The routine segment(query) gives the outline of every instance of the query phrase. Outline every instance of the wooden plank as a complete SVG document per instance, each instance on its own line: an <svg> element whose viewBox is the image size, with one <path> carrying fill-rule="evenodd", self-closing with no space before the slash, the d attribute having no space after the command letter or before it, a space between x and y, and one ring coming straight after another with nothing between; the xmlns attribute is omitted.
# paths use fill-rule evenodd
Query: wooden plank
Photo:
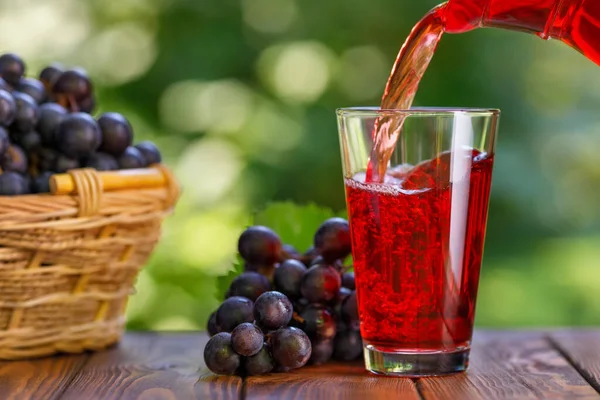
<svg viewBox="0 0 600 400"><path fill-rule="evenodd" d="M578 399L598 399L598 394L551 344L542 333L526 332L480 332L475 335L470 367L468 373L439 378L430 378L419 380L418 387L424 399Z"/></svg>
<svg viewBox="0 0 600 400"><path fill-rule="evenodd" d="M572 331L553 332L549 337L554 346L563 354L588 382L591 385L600 393L600 331L596 330L584 330Z"/></svg>
<svg viewBox="0 0 600 400"><path fill-rule="evenodd" d="M348 364L332 363L318 367L309 366L286 373L279 373L261 377L250 377L245 380L245 399L250 400L256 399L267 400L303 400L307 399L316 400L333 400L337 399L350 400L378 399L389 400L393 399L416 400L420 398L413 381L409 379L389 378L380 377L367 373L362 362Z"/></svg>
<svg viewBox="0 0 600 400"><path fill-rule="evenodd" d="M75 375L81 368L89 357L86 353L79 355L63 355L50 358L46 358L24 361L0 362L0 394L3 399L45 399L49 400L58 399L60 395L66 388Z"/></svg>
<svg viewBox="0 0 600 400"><path fill-rule="evenodd" d="M179 400L196 399L238 400L241 396L242 380L237 377L217 377L207 373L203 359L203 349L209 337L204 333L186 334L171 334L131 333L126 335L120 345L110 350L92 355L87 363L75 377L60 399L71 400L92 399L96 400L165 399L175 399Z"/></svg>

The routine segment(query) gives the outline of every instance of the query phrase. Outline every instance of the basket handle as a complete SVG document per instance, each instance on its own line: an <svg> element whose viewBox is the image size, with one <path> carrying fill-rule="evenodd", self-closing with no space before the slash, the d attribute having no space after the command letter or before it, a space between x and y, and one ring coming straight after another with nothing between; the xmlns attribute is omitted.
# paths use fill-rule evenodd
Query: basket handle
<svg viewBox="0 0 600 400"><path fill-rule="evenodd" d="M99 172L93 169L79 169L71 170L64 174L55 174L50 177L50 185L51 193L55 195L78 195L80 206L80 216L86 216L96 214L101 204L101 196L104 191L109 191L129 189L145 189L165 187L167 191L167 196L165 200L165 208L170 208L175 204L180 194L180 190L176 180L170 170L162 164L156 164L149 168Z"/></svg>
<svg viewBox="0 0 600 400"><path fill-rule="evenodd" d="M79 205L78 217L85 217L95 215L99 211L103 189L103 184L97 172L93 169L86 168L84 169L78 169L69 171L68 174L71 178L73 182L75 191L78 195Z"/></svg>

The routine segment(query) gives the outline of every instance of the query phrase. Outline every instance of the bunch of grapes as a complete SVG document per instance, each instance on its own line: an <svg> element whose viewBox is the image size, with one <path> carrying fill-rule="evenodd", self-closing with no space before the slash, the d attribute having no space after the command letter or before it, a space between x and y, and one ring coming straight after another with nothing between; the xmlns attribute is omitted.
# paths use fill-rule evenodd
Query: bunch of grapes
<svg viewBox="0 0 600 400"><path fill-rule="evenodd" d="M146 141L133 146L133 131L129 122L122 114L107 111L95 118L91 115L97 105L92 83L86 72L80 68L66 69L55 63L43 69L37 78L25 77L26 65L17 54L8 53L0 56L0 195L21 195L31 193L48 193L50 175L78 168L93 168L100 171L140 168L161 162L160 152L153 143Z"/></svg>
<svg viewBox="0 0 600 400"><path fill-rule="evenodd" d="M218 374L259 375L299 368L308 363L320 365L333 358L342 361L350 361L359 358L362 353L362 341L360 335L354 276L342 262L351 252L350 233L348 222L340 218L333 218L324 222L315 233L314 246L302 255L290 245L283 245L278 235L268 227L254 226L249 228L239 237L238 250L245 263L245 271L233 280L226 294L226 299L210 317L207 329L211 337L204 350L205 363L210 370Z"/></svg>

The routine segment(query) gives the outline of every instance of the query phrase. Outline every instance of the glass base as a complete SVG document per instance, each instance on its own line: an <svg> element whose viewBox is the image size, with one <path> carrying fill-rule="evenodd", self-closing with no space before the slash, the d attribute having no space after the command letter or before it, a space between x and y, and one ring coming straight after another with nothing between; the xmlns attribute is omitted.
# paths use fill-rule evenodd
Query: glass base
<svg viewBox="0 0 600 400"><path fill-rule="evenodd" d="M453 352L428 352L424 353L408 352L385 352L378 350L373 345L366 345L364 348L364 356L366 369L375 374L381 375L411 377L438 376L451 374L465 371L468 366L470 349L466 348Z"/></svg>

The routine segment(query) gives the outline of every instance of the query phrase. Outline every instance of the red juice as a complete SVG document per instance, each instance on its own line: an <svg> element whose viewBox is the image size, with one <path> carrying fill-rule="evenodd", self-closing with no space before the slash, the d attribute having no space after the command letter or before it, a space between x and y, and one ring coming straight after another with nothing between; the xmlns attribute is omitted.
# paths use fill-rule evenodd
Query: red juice
<svg viewBox="0 0 600 400"><path fill-rule="evenodd" d="M445 8L444 15L445 32L452 33L459 33L482 27L494 27L533 33L545 39L554 38L564 42L583 54L595 63L600 64L600 3L596 0L450 0Z"/></svg>
<svg viewBox="0 0 600 400"><path fill-rule="evenodd" d="M385 183L364 183L364 175L346 179L346 197L352 236L353 256L362 336L365 343L385 352L441 351L448 352L467 348L471 340L479 275L483 252L493 163L493 156L475 150L467 152L468 162L461 179L450 180L451 165L456 163L457 154L443 153L437 158L419 165L399 178L389 171Z"/></svg>

